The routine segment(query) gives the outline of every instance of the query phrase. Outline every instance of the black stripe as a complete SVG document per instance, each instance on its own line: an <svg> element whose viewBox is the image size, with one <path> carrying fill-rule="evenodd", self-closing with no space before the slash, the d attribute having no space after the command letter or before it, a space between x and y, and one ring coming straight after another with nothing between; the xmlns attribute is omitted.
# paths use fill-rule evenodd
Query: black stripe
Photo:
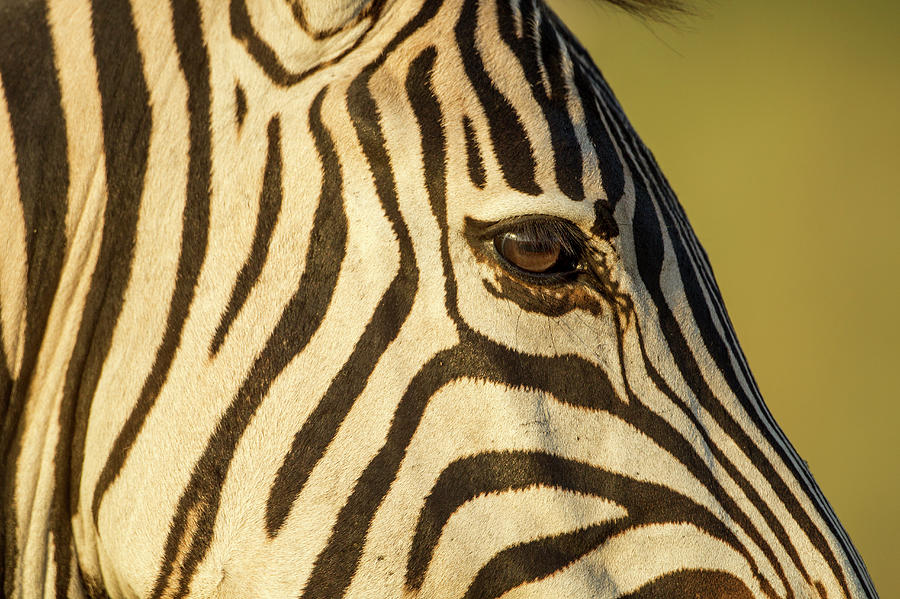
<svg viewBox="0 0 900 599"><path fill-rule="evenodd" d="M66 247L65 227L66 199L69 182L66 130L59 83L55 69L53 45L47 19L47 8L43 0L29 3L19 2L0 10L0 75L7 104L15 149L21 207L24 217L27 267L24 344L19 371L15 381L6 375L2 403L3 420L0 432L0 457L3 461L3 523L0 527L0 549L4 554L4 592L12 597L13 572L18 558L15 544L16 512L14 489L16 465L21 449L21 423L27 392L45 333L47 321L59 281Z"/></svg>
<svg viewBox="0 0 900 599"><path fill-rule="evenodd" d="M525 130L514 108L497 88L486 71L478 49L475 35L478 19L478 0L466 0L455 28L455 34L464 68L477 95L487 119L494 152L507 183L513 188L528 194L537 195L543 192L535 180L535 161L533 151Z"/></svg>
<svg viewBox="0 0 900 599"><path fill-rule="evenodd" d="M275 536L289 514L290 508L363 388L382 353L396 336L411 308L418 280L418 273L408 232L399 214L395 179L374 103L367 89L368 76L355 79L348 92L348 107L361 144L373 174L377 194L397 236L400 256L399 270L382 297L354 349L294 438L291 448L280 467L267 502L266 525L269 536Z"/></svg>
<svg viewBox="0 0 900 599"><path fill-rule="evenodd" d="M245 119L248 107L247 106L247 101L246 94L243 88L240 84L235 84L235 116L238 129L242 127Z"/></svg>
<svg viewBox="0 0 900 599"><path fill-rule="evenodd" d="M584 68L577 61L573 61L574 83L580 99L588 135L594 150L601 176L601 182L606 193L611 212L614 212L617 203L624 195L625 181L624 168L613 144L598 107L598 99L595 91L583 72Z"/></svg>
<svg viewBox="0 0 900 599"><path fill-rule="evenodd" d="M185 203L182 218L181 248L178 262L175 285L171 298L163 338L157 349L152 367L144 382L138 399L114 442L94 490L91 512L96 525L103 496L115 480L127 460L130 450L155 402L164 383L180 342L182 333L194 296L196 283L206 255L209 221L211 164L209 60L206 47L203 40L199 7L194 0L172 0L173 27L179 63L188 87L189 141L188 168ZM126 181L110 179L109 186L121 185ZM120 2L123 0L97 0L104 2ZM118 115L110 113L109 118L115 120ZM103 27L102 21L98 20L97 27ZM115 69L114 61L109 68Z"/></svg>
<svg viewBox="0 0 900 599"><path fill-rule="evenodd" d="M7 103L15 148L21 207L23 211L27 261L25 343L18 381L4 415L2 434L4 457L15 458L8 453L14 430L18 424L25 392L43 338L47 320L58 283L66 245L65 232L66 197L69 181L66 132L59 86L55 70L52 43L43 3L35 2L0 11L0 71ZM12 472L13 459L7 472Z"/></svg>
<svg viewBox="0 0 900 599"><path fill-rule="evenodd" d="M741 398L749 415L762 431L765 427L745 398L745 394L731 360L732 354L740 365L746 364L736 338L721 295L712 274L712 268L668 182L665 178L648 148L637 140L634 147L648 174L668 231L671 235L686 296L706 349L735 396ZM756 387L748 368L742 373L749 384ZM723 334L716 328L711 310L715 311L715 315L722 326ZM704 291L710 296L707 302Z"/></svg>
<svg viewBox="0 0 900 599"><path fill-rule="evenodd" d="M525 0L516 7L521 11L517 18L511 3L499 2L497 6L500 38L506 43L520 62L533 97L542 110L551 139L557 185L563 193L573 200L580 201L586 197L582 183L583 159L581 148L567 103L569 94L563 73L565 56L552 22L544 17L543 8L529 0ZM521 23L523 31L521 37L517 33L516 21ZM546 89L544 83L544 73L550 89Z"/></svg>
<svg viewBox="0 0 900 599"><path fill-rule="evenodd" d="M429 494L419 516L407 567L407 586L417 590L421 588L426 570L444 527L454 513L465 503L486 494L493 494L544 486L607 499L625 508L627 514L614 525L605 526L603 534L593 538L592 544L584 544L585 537L572 537L572 544L560 544L558 538L550 543L568 556L567 560L555 562L552 568L541 560L524 561L516 568L522 573L512 586L505 586L496 596L523 582L544 577L561 568L597 546L607 538L628 528L657 523L689 522L736 549L740 547L740 540L708 509L685 496L662 485L640 481L582 462L537 451L503 451L482 453L455 461L442 472ZM514 556L527 555L548 550L548 544L538 543L526 548L521 546L498 563L502 563ZM479 577L485 585L490 578L503 579L502 571L486 566ZM485 576L492 569L492 577Z"/></svg>
<svg viewBox="0 0 900 599"><path fill-rule="evenodd" d="M752 599L754 595L741 580L727 572L716 570L691 570L678 571L665 574L642 586L636 590L620 597L620 599L652 599L678 597L689 597L693 599ZM827 599L823 589L820 595L821 599ZM792 596L792 591L788 588L788 597Z"/></svg>
<svg viewBox="0 0 900 599"><path fill-rule="evenodd" d="M188 591L191 578L208 550L219 505L222 486L238 443L270 386L290 360L304 349L320 325L330 303L345 252L347 223L342 200L342 178L339 161L330 134L321 122L320 112L327 88L320 91L311 105L309 116L310 125L323 166L322 187L307 250L306 263L295 292L232 402L219 421L179 500L167 539L159 573L152 595L158 597L174 584L175 597L184 596ZM175 568L186 544L188 548L179 569ZM190 524L191 514L198 514L192 531Z"/></svg>
<svg viewBox="0 0 900 599"><path fill-rule="evenodd" d="M508 591L521 585L544 578L566 567L595 549L620 528L617 521L589 526L583 529L546 537L505 548L490 559L479 571L464 595L464 599L492 599L500 597Z"/></svg>
<svg viewBox="0 0 900 599"><path fill-rule="evenodd" d="M570 91L565 76L565 63L567 56L554 27L546 17L542 16L539 37L542 63L547 74L551 88L550 96L541 102L550 129L553 145L555 169L557 184L564 193L573 200L580 201L586 197L582 182L583 172L583 158L582 149L576 134L572 117L568 104ZM542 5L540 11L543 16L545 10Z"/></svg>
<svg viewBox="0 0 900 599"><path fill-rule="evenodd" d="M337 280L340 264L346 255L347 219L343 209L342 176L340 160L330 134L322 123L320 114L324 91L316 100L310 113L310 128L314 135L322 166L322 189L313 230L310 239L310 247L307 260L309 275L305 272L299 290L303 290L304 284L317 286L330 297ZM292 497L284 498L291 486L293 473L283 473L286 466L282 465L271 490L266 506L266 527L269 537L274 536L289 513ZM316 304L311 313L297 315L302 319L309 319L318 326L324 316L327 304ZM320 248L313 247L322 243Z"/></svg>
<svg viewBox="0 0 900 599"><path fill-rule="evenodd" d="M102 368L109 351L116 322L120 314L132 266L134 242L140 202L146 171L152 122L149 98L130 5L123 0L95 0L92 5L92 28L102 114L104 153L106 162L107 196L99 255L92 274L73 351L68 362L59 419L60 437L55 454L56 490L52 512L57 568L56 587L58 596L65 596L68 592L71 533L70 516L77 510L88 419Z"/></svg>
<svg viewBox="0 0 900 599"><path fill-rule="evenodd" d="M484 189L486 182L486 174L480 148L471 121L468 116L463 116L463 125L467 157L467 168L470 179L475 186L480 189Z"/></svg>
<svg viewBox="0 0 900 599"><path fill-rule="evenodd" d="M5 414L8 408L8 403L11 397L13 381L12 374L8 366L9 358L6 354L5 343L3 342L2 307L0 305L0 412ZM0 536L0 550L2 550L2 536ZM0 479L0 487L2 487L2 479ZM2 569L2 562L0 562L0 569Z"/></svg>
<svg viewBox="0 0 900 599"><path fill-rule="evenodd" d="M210 345L209 352L212 357L217 354L231 326L244 304L250 292L255 285L267 257L272 234L279 217L283 197L282 178L281 133L279 116L275 116L270 120L267 131L268 139L268 148L254 236L249 254L240 271L235 283L228 303Z"/></svg>
<svg viewBox="0 0 900 599"><path fill-rule="evenodd" d="M451 260L448 240L449 230L447 219L446 142L442 126L443 116L439 104L435 101L429 72L416 74L422 91L409 95L416 117L422 142L425 173L429 204L440 230L440 251L444 283L445 307L449 316L460 330L466 328L459 313L457 302L457 288Z"/></svg>

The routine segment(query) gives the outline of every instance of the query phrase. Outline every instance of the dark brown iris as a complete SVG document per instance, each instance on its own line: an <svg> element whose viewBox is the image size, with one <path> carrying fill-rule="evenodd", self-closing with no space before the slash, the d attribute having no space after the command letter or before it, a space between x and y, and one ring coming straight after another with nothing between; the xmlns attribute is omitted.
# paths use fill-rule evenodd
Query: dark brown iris
<svg viewBox="0 0 900 599"><path fill-rule="evenodd" d="M495 237L495 246L500 254L513 265L525 271L533 273L543 273L554 270L555 266L559 263L563 250L563 244L559 239L522 232L506 232Z"/></svg>

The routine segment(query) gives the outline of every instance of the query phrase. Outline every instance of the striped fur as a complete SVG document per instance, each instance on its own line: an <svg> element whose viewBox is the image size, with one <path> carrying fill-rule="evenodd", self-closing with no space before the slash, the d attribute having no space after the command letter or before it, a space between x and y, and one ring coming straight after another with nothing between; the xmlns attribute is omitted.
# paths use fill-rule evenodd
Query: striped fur
<svg viewBox="0 0 900 599"><path fill-rule="evenodd" d="M0 239L0 390L2 394L3 594L8 597L516 597L877 598L862 562L807 470L766 410L734 335L708 262L671 190L583 48L539 0L212 1L21 0L0 8ZM566 233L580 264L576 275L531 277L505 263L491 240L522 219ZM628 8L667 2L616 2Z"/></svg>

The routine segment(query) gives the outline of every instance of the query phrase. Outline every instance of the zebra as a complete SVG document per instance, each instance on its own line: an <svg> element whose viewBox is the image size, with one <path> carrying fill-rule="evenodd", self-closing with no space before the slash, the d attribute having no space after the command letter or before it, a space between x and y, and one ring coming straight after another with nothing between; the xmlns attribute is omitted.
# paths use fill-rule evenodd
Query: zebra
<svg viewBox="0 0 900 599"><path fill-rule="evenodd" d="M2 392L2 578L5 597L360 597L435 598L604 597L801 598L878 597L862 561L807 469L768 412L735 337L707 259L672 190L584 49L542 0L192 0L19 0L0 6L0 231L0 388ZM680 9L674 1L608 0L635 13Z"/></svg>

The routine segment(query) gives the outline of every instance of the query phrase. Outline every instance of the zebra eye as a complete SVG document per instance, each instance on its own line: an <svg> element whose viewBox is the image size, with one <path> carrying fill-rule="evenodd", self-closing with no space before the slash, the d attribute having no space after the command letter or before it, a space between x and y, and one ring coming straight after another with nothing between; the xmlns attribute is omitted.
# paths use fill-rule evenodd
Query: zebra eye
<svg viewBox="0 0 900 599"><path fill-rule="evenodd" d="M579 258L577 250L576 235L568 224L555 220L529 220L512 226L496 234L493 239L495 250L515 270L538 276L569 274L576 269Z"/></svg>

